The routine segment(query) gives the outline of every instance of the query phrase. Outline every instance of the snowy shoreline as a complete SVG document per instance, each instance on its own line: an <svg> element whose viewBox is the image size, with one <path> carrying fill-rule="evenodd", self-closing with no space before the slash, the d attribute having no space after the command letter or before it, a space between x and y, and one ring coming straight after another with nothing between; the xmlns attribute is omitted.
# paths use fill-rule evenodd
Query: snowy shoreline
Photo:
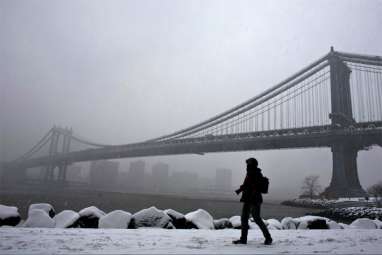
<svg viewBox="0 0 382 255"><path fill-rule="evenodd" d="M282 231L274 230L270 231L274 240L271 246L262 245L263 239L260 230L249 230L249 245L233 245L232 241L240 236L240 230L231 229L219 230L170 230L154 228L128 229L58 229L36 228L0 228L0 254L136 254L279 254L283 253L302 254L381 254L382 248L382 230L361 230L357 229L335 230L286 230Z"/></svg>

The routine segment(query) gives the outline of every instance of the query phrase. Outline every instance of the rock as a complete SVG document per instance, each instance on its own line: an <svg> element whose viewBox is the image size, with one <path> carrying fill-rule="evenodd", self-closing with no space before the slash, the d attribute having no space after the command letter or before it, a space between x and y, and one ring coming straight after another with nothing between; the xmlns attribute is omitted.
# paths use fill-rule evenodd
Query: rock
<svg viewBox="0 0 382 255"><path fill-rule="evenodd" d="M71 210L64 210L53 217L53 219L55 222L55 223L56 228L74 228L79 227L78 221L80 217L79 213L76 212Z"/></svg>
<svg viewBox="0 0 382 255"><path fill-rule="evenodd" d="M134 228L146 227L165 228L172 229L170 228L175 228L171 221L171 220L170 216L169 216L161 210L159 210L155 207L149 207L151 208L144 209L138 212L133 215L134 223Z"/></svg>
<svg viewBox="0 0 382 255"><path fill-rule="evenodd" d="M381 221L377 219L373 220L373 221L377 227L378 229L382 229L382 221Z"/></svg>
<svg viewBox="0 0 382 255"><path fill-rule="evenodd" d="M47 203L35 203L30 205L28 211L28 215L31 210L38 209L45 211L52 219L55 215L55 211L52 205Z"/></svg>
<svg viewBox="0 0 382 255"><path fill-rule="evenodd" d="M103 211L94 206L90 206L81 210L79 213L80 217L78 221L79 226L82 228L98 228L98 225L100 217L104 216L105 214Z"/></svg>
<svg viewBox="0 0 382 255"><path fill-rule="evenodd" d="M364 229L376 229L377 227L377 226L373 220L366 218L359 218L352 222L350 225L351 228Z"/></svg>
<svg viewBox="0 0 382 255"><path fill-rule="evenodd" d="M231 224L234 229L241 229L241 216L231 216L233 217L229 218L229 220Z"/></svg>
<svg viewBox="0 0 382 255"><path fill-rule="evenodd" d="M217 229L222 229L231 228L233 227L229 219L227 218L221 218L223 219L214 220L213 222L214 224L214 228Z"/></svg>
<svg viewBox="0 0 382 255"><path fill-rule="evenodd" d="M15 226L19 224L21 220L21 218L19 214L18 209L17 207L2 205L0 203L0 226Z"/></svg>
<svg viewBox="0 0 382 255"><path fill-rule="evenodd" d="M341 225L334 221L329 221L327 224L328 228L331 229L343 229L343 227Z"/></svg>
<svg viewBox="0 0 382 255"><path fill-rule="evenodd" d="M310 229L328 229L328 225L327 225L325 220L321 219L318 219L308 222L308 224L307 228Z"/></svg>
<svg viewBox="0 0 382 255"><path fill-rule="evenodd" d="M292 219L297 223L297 228L300 229L304 229L305 225L307 228L308 229L328 229L327 222L331 221L327 218L319 216L313 216L307 215L309 216L304 216L297 218Z"/></svg>
<svg viewBox="0 0 382 255"><path fill-rule="evenodd" d="M184 215L183 214L176 211L172 209L167 209L163 211L170 217L175 228L180 229L185 229L186 227L186 219Z"/></svg>
<svg viewBox="0 0 382 255"><path fill-rule="evenodd" d="M286 217L282 219L281 222L282 229L295 229L297 228L296 226L296 222L292 219L294 218L288 217Z"/></svg>
<svg viewBox="0 0 382 255"><path fill-rule="evenodd" d="M28 212L28 217L23 226L24 227L46 228L54 228L55 226L55 222L48 214L45 210L39 209L33 209Z"/></svg>
<svg viewBox="0 0 382 255"><path fill-rule="evenodd" d="M99 219L99 222L98 227L101 228L126 229L127 229L130 223L132 217L131 213L120 210L115 210L103 216Z"/></svg>
<svg viewBox="0 0 382 255"><path fill-rule="evenodd" d="M282 224L276 219L269 219L265 221L265 223L266 221L268 225L266 226L270 229L279 229L277 230L283 229Z"/></svg>
<svg viewBox="0 0 382 255"><path fill-rule="evenodd" d="M199 229L214 229L213 218L208 212L202 209L198 209L198 210L191 212L185 215L186 220L187 222L191 222L193 224Z"/></svg>

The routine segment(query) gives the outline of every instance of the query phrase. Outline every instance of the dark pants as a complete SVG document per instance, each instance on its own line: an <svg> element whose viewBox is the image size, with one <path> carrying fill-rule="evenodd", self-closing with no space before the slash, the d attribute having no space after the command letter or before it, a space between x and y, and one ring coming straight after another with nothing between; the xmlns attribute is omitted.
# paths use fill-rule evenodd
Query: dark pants
<svg viewBox="0 0 382 255"><path fill-rule="evenodd" d="M271 236L265 224L260 216L261 204L259 203L255 204L249 203L244 203L243 205L241 219L241 239L246 241L247 239L248 232L249 226L248 222L250 214L252 214L252 216L256 224L258 225L266 239L271 238Z"/></svg>

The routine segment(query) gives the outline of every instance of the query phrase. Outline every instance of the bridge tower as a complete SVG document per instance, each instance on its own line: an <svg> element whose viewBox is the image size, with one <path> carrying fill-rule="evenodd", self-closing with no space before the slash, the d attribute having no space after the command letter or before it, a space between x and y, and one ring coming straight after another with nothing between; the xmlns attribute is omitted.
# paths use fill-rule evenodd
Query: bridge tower
<svg viewBox="0 0 382 255"><path fill-rule="evenodd" d="M359 181L357 167L357 154L363 147L355 141L351 140L348 138L341 138L334 141L331 146L333 166L332 173L332 178L330 184L325 190L323 194L329 197L361 197L366 196L366 193L361 186ZM329 57L331 96L331 114L329 115L334 128L339 127L347 127L355 123L352 112L351 92L350 85L350 78L351 70L336 54L331 47L331 52Z"/></svg>
<svg viewBox="0 0 382 255"><path fill-rule="evenodd" d="M52 157L58 154L59 152L60 137L62 136L62 153L68 153L70 149L72 130L70 129L62 129L57 127L53 127L50 143L48 156ZM48 165L46 167L44 178L44 182L50 182L54 181L54 171L57 166L58 169L57 181L61 183L65 183L66 179L66 175L68 163L66 162L60 162L59 164L51 163Z"/></svg>

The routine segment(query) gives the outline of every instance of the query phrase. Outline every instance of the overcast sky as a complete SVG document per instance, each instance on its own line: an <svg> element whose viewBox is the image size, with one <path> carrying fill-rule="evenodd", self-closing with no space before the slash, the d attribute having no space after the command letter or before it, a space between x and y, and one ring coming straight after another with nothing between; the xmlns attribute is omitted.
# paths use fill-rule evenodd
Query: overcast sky
<svg viewBox="0 0 382 255"><path fill-rule="evenodd" d="M150 1L30 1L0 0L0 96L1 160L10 160L25 152L54 124L72 127L74 132L93 141L108 144L123 144L140 141L166 134L199 122L243 102L277 83L328 52L332 45L336 50L365 54L382 55L382 1ZM310 149L258 152L228 153L148 158L147 163L162 161L171 164L172 170L194 170L212 176L216 167L227 167L234 171L234 184L239 183L244 173L244 160L249 156L258 157L265 173L271 178L274 195L298 193L301 181L306 174L320 174L322 186L328 186L331 174L331 154L329 149ZM366 187L381 179L381 148L359 153L359 172L362 185Z"/></svg>

